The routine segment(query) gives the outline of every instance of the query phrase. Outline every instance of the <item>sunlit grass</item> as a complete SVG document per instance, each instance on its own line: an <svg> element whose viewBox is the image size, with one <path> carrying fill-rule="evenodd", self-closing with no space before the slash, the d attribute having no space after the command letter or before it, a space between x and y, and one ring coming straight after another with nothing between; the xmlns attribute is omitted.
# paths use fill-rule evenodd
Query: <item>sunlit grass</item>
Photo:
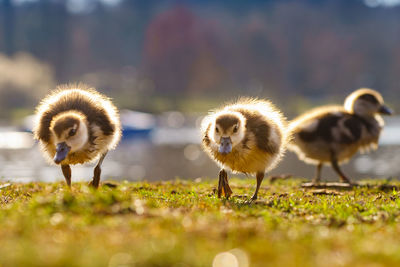
<svg viewBox="0 0 400 267"><path fill-rule="evenodd" d="M82 183L74 183L71 191L60 183L48 184L42 183L14 184L0 189L0 266L211 266L214 261L215 266L279 266L375 266L400 264L400 227L398 223L400 211L400 196L394 189L385 192L375 188L363 187L348 191L320 190L303 190L300 186L300 180L279 181L273 184L265 182L260 194L260 200L250 206L245 202L254 189L254 181L234 179L230 183L236 197L229 200L219 200L214 193L215 181L204 181L192 182L182 181L151 183L119 183L116 188L104 186L95 192ZM370 182L378 185L384 182Z"/></svg>

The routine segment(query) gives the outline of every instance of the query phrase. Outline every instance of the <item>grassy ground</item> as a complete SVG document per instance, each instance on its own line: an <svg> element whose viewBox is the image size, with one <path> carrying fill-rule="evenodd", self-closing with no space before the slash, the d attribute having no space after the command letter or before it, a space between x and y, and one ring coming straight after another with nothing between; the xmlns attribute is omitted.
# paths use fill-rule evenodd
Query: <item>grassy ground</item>
<svg viewBox="0 0 400 267"><path fill-rule="evenodd" d="M299 180L287 180L269 184L265 182L260 194L261 200L249 205L245 203L246 198L234 197L229 200L218 200L213 192L216 181L148 183L120 183L116 188L102 187L96 193L83 184L75 183L71 191L64 187L62 183L46 184L42 183L16 184L0 187L0 266L212 266L216 266L400 266L400 194L394 190L385 191L377 187L363 187L346 191L324 190L302 190ZM254 180L233 180L231 186L235 195L251 195L254 189ZM370 183L381 185L383 181ZM396 181L390 183L400 186Z"/></svg>

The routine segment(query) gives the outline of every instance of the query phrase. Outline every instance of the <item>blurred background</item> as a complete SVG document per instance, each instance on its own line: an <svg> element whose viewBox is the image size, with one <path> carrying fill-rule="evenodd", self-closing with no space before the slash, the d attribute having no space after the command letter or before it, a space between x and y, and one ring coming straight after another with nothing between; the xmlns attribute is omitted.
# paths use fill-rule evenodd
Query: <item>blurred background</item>
<svg viewBox="0 0 400 267"><path fill-rule="evenodd" d="M346 95L360 87L371 87L381 92L388 103L395 110L399 110L400 64L400 0L229 0L179 0L0 0L0 179L16 181L52 181L63 178L59 168L46 165L30 133L34 108L40 99L59 83L84 82L113 98L121 111L124 133L122 144L105 160L103 178L137 180L194 179L198 177L216 177L218 169L201 150L197 126L207 110L242 95L270 98L290 119L309 108L328 103L342 103ZM357 156L343 169L354 178L387 177L399 176L400 171L400 118L394 117L388 119L379 150L370 154ZM313 176L314 168L299 161L289 151L286 158L272 174L292 174L305 177ZM92 165L73 167L73 179L90 180L92 173ZM323 177L327 179L337 179L330 170L325 170Z"/></svg>

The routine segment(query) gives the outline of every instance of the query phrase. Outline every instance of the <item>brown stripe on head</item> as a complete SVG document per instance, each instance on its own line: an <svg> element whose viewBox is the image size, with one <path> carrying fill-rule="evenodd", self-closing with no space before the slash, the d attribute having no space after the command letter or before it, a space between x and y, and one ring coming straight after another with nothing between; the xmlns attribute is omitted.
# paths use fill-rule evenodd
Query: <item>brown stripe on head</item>
<svg viewBox="0 0 400 267"><path fill-rule="evenodd" d="M361 99L365 101L369 102L373 104L378 104L380 103L376 96L372 94L368 93L364 94L363 94L358 97L358 99Z"/></svg>
<svg viewBox="0 0 400 267"><path fill-rule="evenodd" d="M78 130L80 124L81 116L80 114L76 114L69 112L68 113L64 113L60 114L53 119L51 126L51 128L58 137L61 137L62 133L66 130L72 128L76 130Z"/></svg>
<svg viewBox="0 0 400 267"><path fill-rule="evenodd" d="M236 115L232 114L225 114L218 116L216 120L216 124L221 127L224 131L229 129L230 128L234 125L239 123L240 121L238 117Z"/></svg>
<svg viewBox="0 0 400 267"><path fill-rule="evenodd" d="M357 105L356 102L367 103L365 104L370 104L373 106L378 106L379 104L383 104L383 99L380 93L372 89L366 88L362 88L355 91L348 96L345 101L344 106L346 110L347 111L351 113L355 113L355 106ZM360 110L357 111L360 112Z"/></svg>

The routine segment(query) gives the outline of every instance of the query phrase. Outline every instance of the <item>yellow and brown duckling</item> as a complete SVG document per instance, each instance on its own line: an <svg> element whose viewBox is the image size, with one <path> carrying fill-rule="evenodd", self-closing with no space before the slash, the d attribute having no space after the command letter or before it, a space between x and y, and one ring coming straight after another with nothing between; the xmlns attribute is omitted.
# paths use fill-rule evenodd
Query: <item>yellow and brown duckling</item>
<svg viewBox="0 0 400 267"><path fill-rule="evenodd" d="M343 106L326 106L314 109L296 118L290 123L289 128L293 138L289 145L289 149L295 152L300 159L308 163L317 165L317 172L313 182L317 184L320 180L322 164L331 164L331 165L340 178L341 182L350 183L350 179L340 169L339 164L348 160L358 151L364 151L377 148L380 133L384 124L380 114L388 115L392 114L392 110L385 106L382 96L377 92L371 89L364 88L355 91L346 98Z"/></svg>
<svg viewBox="0 0 400 267"><path fill-rule="evenodd" d="M261 183L264 177L265 172L271 170L280 160L285 150L287 139L285 128L285 119L280 111L271 102L257 99L243 98L232 104L227 105L220 109L213 111L203 119L201 128L202 134L202 142L203 148L206 152L222 169L219 173L218 196L225 195L228 199L232 192L228 184L227 173L227 169L235 173L256 174L257 184L255 192L250 200L256 200Z"/></svg>
<svg viewBox="0 0 400 267"><path fill-rule="evenodd" d="M101 165L108 151L114 149L118 143L121 137L121 128L119 114L117 109L110 100L111 99L84 85L74 85L60 86L41 101L36 110L37 119L34 130L35 139L39 140L43 154L48 161L55 164L60 165L68 187L71 185L71 170L70 165L87 163L99 159L97 165L94 170L94 174L91 185L96 188L99 186L101 170Z"/></svg>

